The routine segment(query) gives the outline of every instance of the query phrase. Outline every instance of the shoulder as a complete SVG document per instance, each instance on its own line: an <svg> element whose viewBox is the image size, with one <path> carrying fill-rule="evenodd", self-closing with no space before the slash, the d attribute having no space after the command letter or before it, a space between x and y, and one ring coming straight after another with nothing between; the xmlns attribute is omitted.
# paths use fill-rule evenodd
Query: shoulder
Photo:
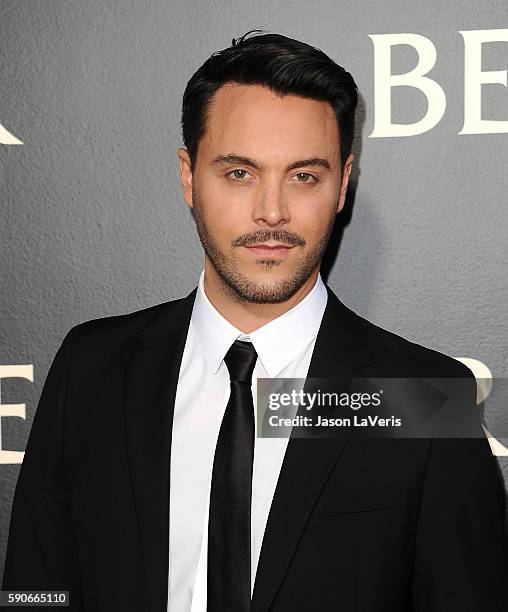
<svg viewBox="0 0 508 612"><path fill-rule="evenodd" d="M356 313L353 313L377 363L382 364L387 376L396 374L403 371L405 376L456 378L470 378L474 379L474 375L468 367L457 359L445 353L424 345L420 344L370 321ZM391 375L389 369L394 370Z"/></svg>
<svg viewBox="0 0 508 612"><path fill-rule="evenodd" d="M122 360L130 354L133 348L139 346L139 336L141 332L157 322L163 327L165 321L171 321L171 317L175 307L186 298L179 298L135 311L116 315L97 318L84 321L72 327L65 336L60 351L64 350L73 364L72 369L77 373L87 371L93 366L103 366L114 361Z"/></svg>
<svg viewBox="0 0 508 612"><path fill-rule="evenodd" d="M153 321L170 312L174 307L185 298L179 298L174 300L169 301L150 306L139 310L126 313L87 320L74 326L69 332L74 338L73 343L79 342L79 339L89 342L123 342L127 341L136 335Z"/></svg>

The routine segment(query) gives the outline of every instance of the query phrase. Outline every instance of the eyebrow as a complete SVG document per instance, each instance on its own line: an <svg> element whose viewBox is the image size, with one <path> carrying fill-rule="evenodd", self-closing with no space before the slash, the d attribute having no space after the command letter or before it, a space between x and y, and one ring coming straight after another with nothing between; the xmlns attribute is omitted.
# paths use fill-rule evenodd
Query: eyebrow
<svg viewBox="0 0 508 612"><path fill-rule="evenodd" d="M220 155L214 158L210 163L210 165L218 165L230 163L242 164L258 170L262 169L262 164L247 157L234 154L228 154L226 155ZM322 167L328 170L331 170L331 166L327 159L316 157L311 157L311 158L300 160L293 162L286 167L286 172L297 168L306 167Z"/></svg>

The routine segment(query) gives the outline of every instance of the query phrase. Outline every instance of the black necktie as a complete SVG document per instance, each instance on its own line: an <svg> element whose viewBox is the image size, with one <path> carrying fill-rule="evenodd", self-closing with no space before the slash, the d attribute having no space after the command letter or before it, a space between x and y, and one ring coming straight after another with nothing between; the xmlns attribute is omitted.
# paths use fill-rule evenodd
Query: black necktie
<svg viewBox="0 0 508 612"><path fill-rule="evenodd" d="M250 608L251 580L251 495L255 428L254 411L251 388L252 373L257 359L257 354L251 342L236 340L224 358L230 375L230 396L221 425L215 452L212 477L208 529L207 612L248 612Z"/></svg>

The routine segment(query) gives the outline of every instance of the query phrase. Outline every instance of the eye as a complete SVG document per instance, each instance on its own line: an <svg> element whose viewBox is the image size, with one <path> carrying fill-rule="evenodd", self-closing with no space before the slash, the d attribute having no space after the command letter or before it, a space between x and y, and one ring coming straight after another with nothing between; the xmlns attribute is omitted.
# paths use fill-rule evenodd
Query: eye
<svg viewBox="0 0 508 612"><path fill-rule="evenodd" d="M227 177L232 176L232 180L237 181L239 182L243 180L248 173L243 169L236 169L231 171L226 174Z"/></svg>
<svg viewBox="0 0 508 612"><path fill-rule="evenodd" d="M309 183L314 183L318 182L318 179L313 175L305 172L301 172L296 175L298 178L298 182Z"/></svg>

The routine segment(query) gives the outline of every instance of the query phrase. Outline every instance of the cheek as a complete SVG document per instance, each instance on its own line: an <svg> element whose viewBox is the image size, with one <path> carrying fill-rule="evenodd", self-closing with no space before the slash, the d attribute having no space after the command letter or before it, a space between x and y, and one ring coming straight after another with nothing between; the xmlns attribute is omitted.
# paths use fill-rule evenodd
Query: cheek
<svg viewBox="0 0 508 612"><path fill-rule="evenodd" d="M201 216L207 232L218 246L225 251L229 249L232 241L239 237L242 234L247 232L246 228L252 229L246 220L244 219L245 215L238 210L238 207L228 206L228 202L222 202L218 204L216 200L205 203L201 200Z"/></svg>
<svg viewBox="0 0 508 612"><path fill-rule="evenodd" d="M292 216L293 222L299 227L301 232L309 242L317 242L327 231L329 224L333 222L335 209L330 207L329 203L317 202L307 202L306 206L297 208Z"/></svg>
<svg viewBox="0 0 508 612"><path fill-rule="evenodd" d="M210 206L207 210L206 215L207 225L213 233L223 240L231 240L250 230L253 230L249 215L242 207L231 205L227 202L223 202L219 205Z"/></svg>

